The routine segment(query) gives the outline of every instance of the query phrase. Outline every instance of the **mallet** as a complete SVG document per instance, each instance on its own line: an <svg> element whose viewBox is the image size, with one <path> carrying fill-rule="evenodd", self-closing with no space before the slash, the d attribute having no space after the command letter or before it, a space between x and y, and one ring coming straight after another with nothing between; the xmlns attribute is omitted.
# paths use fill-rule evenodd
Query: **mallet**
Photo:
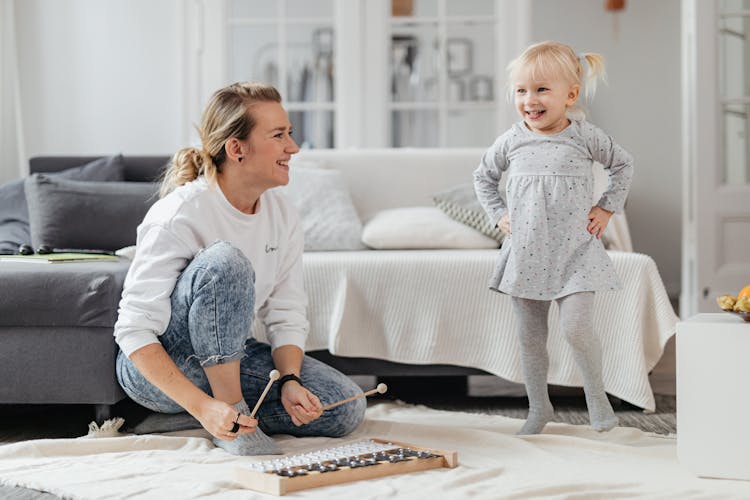
<svg viewBox="0 0 750 500"><path fill-rule="evenodd" d="M384 394L387 390L387 385L383 383L379 383L376 388L351 397L345 399L329 405L323 406L323 410L325 411L349 402L363 397L369 396L376 393Z"/></svg>
<svg viewBox="0 0 750 500"><path fill-rule="evenodd" d="M250 415L251 418L255 418L255 415L259 408L262 402L274 381L278 380L280 378L280 374L278 370L274 369L269 374L269 380L265 388L252 411Z"/></svg>

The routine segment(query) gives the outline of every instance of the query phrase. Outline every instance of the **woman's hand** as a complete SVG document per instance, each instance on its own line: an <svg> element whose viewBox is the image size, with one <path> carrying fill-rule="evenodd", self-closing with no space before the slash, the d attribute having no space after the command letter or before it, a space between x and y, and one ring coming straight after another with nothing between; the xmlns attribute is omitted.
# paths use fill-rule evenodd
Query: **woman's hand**
<svg viewBox="0 0 750 500"><path fill-rule="evenodd" d="M233 406L214 398L208 398L201 406L197 415L194 415L208 432L217 438L222 440L231 441L235 439L237 435L255 433L257 425L257 420L246 415L240 413L238 418L238 412ZM236 433L230 432L234 425L235 421L239 424L239 428Z"/></svg>
<svg viewBox="0 0 750 500"><path fill-rule="evenodd" d="M295 381L286 382L282 387L281 396L281 401L284 407L291 418L294 425L299 426L307 424L320 417L323 411L322 406L317 396Z"/></svg>
<svg viewBox="0 0 750 500"><path fill-rule="evenodd" d="M589 213L588 218L589 222L587 226L587 231L591 234L595 235L598 240L604 231L613 213L598 206L593 206Z"/></svg>
<svg viewBox="0 0 750 500"><path fill-rule="evenodd" d="M281 385L281 400L282 404L296 426L300 426L309 423L322 415L322 406L317 396L312 393L295 380L291 380ZM276 348L273 352L274 366L283 374L293 374L299 377L304 357L302 349L294 345L286 345Z"/></svg>
<svg viewBox="0 0 750 500"><path fill-rule="evenodd" d="M507 213L502 216L497 225L506 235L510 235L511 230L510 229L510 217L508 213Z"/></svg>
<svg viewBox="0 0 750 500"><path fill-rule="evenodd" d="M160 343L154 343L145 346L131 353L130 359L145 378L161 390L196 418L207 431L217 438L224 440L233 440L237 434L246 434L255 432L258 421L243 414L237 419L237 410L232 406L208 395L191 382L177 366ZM229 433L234 426L235 418L240 426L237 433Z"/></svg>

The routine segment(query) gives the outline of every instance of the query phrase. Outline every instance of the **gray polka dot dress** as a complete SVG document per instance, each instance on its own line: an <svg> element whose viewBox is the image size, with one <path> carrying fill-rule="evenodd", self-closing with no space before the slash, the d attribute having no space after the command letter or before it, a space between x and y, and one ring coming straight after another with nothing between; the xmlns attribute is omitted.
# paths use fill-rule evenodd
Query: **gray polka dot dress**
<svg viewBox="0 0 750 500"><path fill-rule="evenodd" d="M600 240L586 230L589 212L593 205L593 161L601 163L609 174L609 186L596 205L613 212L622 211L629 190L633 168L632 157L599 128L585 121L571 120L571 124L558 134L544 135L530 131L523 122L517 123L495 141L484 155L481 163L474 173L474 183L477 196L494 227L505 213L510 212L511 235L505 238L489 285L491 289L517 297L540 300L553 300L576 292L614 290L622 288L611 261ZM499 185L504 171L508 177L505 197Z"/></svg>

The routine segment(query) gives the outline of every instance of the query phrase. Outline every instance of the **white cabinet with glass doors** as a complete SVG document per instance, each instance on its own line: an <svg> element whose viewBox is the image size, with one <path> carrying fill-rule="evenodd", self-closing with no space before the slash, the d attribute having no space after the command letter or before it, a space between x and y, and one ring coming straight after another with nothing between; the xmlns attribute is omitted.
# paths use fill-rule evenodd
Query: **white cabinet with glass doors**
<svg viewBox="0 0 750 500"><path fill-rule="evenodd" d="M187 84L187 106L193 122L212 91L233 81L254 80L271 83L281 91L300 146L316 148L347 147L486 147L514 118L504 92L504 65L526 43L528 18L525 2L514 0L297 0L194 0L186 9L186 79L195 79Z"/></svg>

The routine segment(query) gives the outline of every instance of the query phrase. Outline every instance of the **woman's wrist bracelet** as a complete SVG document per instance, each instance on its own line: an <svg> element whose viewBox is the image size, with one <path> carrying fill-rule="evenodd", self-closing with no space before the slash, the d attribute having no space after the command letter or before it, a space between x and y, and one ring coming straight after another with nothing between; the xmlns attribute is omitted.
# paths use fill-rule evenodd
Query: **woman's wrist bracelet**
<svg viewBox="0 0 750 500"><path fill-rule="evenodd" d="M278 382L279 384L280 389L284 387L282 386L287 382L292 381L296 381L300 386L304 387L301 380L297 375L293 374L286 374L280 378Z"/></svg>

